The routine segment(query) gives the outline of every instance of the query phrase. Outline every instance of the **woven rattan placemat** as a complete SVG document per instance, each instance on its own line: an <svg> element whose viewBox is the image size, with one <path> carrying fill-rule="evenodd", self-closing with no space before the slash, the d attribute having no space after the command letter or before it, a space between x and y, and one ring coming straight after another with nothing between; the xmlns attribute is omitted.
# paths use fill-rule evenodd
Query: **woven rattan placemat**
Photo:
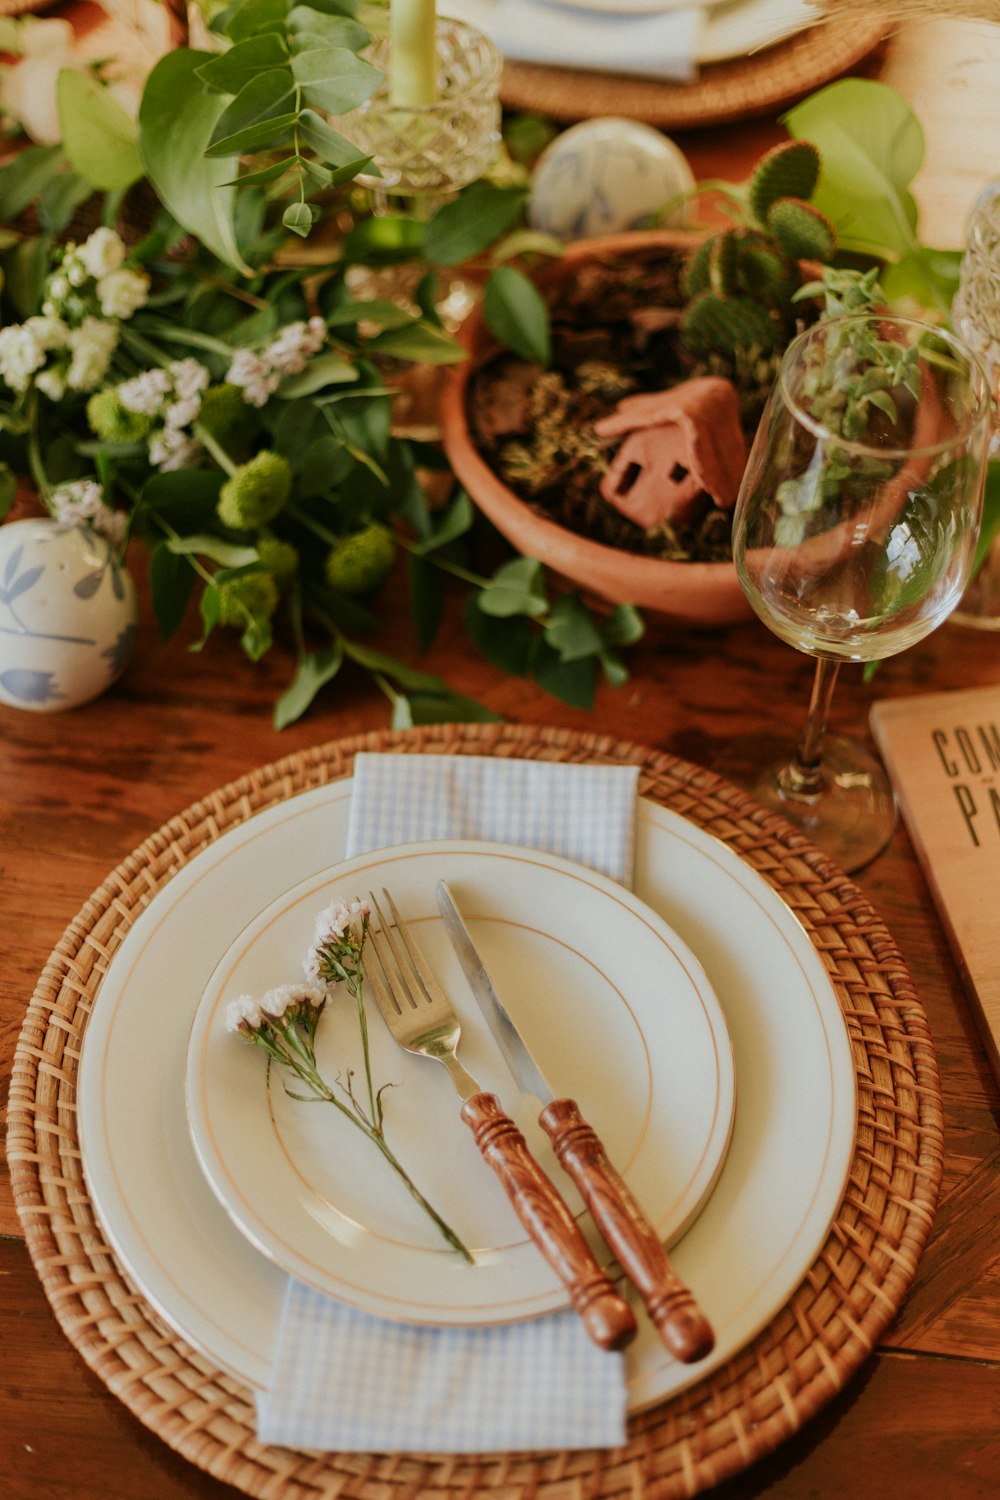
<svg viewBox="0 0 1000 1500"><path fill-rule="evenodd" d="M17 1207L36 1269L64 1332L100 1378L152 1431L196 1465L250 1494L276 1500L410 1500L414 1496L551 1500L637 1495L654 1486L658 1500L696 1494L768 1453L819 1410L868 1356L910 1285L930 1227L942 1166L942 1109L937 1067L925 1019L894 941L855 885L790 827L714 774L651 749L596 736L523 726L435 726L333 742L260 769L197 803L155 832L112 873L70 924L39 979L16 1050L10 1096L8 1152ZM756 1339L706 1379L630 1421L628 1444L618 1451L475 1456L312 1454L264 1446L254 1436L252 1397L242 1386L214 1369L163 1322L135 1288L100 1235L82 1175L74 1106L79 1045L100 981L138 914L173 875L220 834L283 799L350 774L359 750L498 755L564 761L617 761L640 765L640 792L728 843L775 887L809 933L829 972L845 1016L856 1064L858 1103L856 1147L845 1196L824 1246L798 1290Z"/></svg>
<svg viewBox="0 0 1000 1500"><path fill-rule="evenodd" d="M857 66L877 49L891 28L892 20L879 15L879 5L873 5L871 16L853 15L849 21L819 24L756 53L703 66L697 81L683 84L506 61L501 81L501 99L510 108L538 112L562 121L612 115L637 119L665 130L715 125L774 112Z"/></svg>

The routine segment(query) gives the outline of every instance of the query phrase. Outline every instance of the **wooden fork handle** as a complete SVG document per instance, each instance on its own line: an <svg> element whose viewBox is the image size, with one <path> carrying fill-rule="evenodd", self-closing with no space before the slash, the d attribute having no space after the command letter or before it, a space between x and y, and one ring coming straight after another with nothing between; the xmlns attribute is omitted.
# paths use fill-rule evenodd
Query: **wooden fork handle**
<svg viewBox="0 0 1000 1500"><path fill-rule="evenodd" d="M460 1116L471 1129L481 1154L497 1174L522 1224L566 1287L572 1303L593 1341L604 1349L620 1349L634 1337L637 1329L634 1313L597 1262L564 1200L529 1152L525 1138L514 1122L505 1114L496 1095L479 1092L466 1099Z"/></svg>
<svg viewBox="0 0 1000 1500"><path fill-rule="evenodd" d="M644 1303L664 1345L680 1360L689 1364L703 1358L714 1346L714 1332L691 1292L674 1271L660 1239L617 1170L613 1167L595 1131L582 1117L576 1103L570 1099L557 1099L544 1108L538 1119L552 1141L557 1158L579 1189L599 1230Z"/></svg>

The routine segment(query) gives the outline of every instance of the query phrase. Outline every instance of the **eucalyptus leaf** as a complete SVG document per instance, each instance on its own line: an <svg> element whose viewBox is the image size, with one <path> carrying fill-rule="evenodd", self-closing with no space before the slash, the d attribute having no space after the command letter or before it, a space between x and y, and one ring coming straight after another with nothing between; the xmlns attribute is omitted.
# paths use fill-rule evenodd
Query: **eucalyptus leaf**
<svg viewBox="0 0 1000 1500"><path fill-rule="evenodd" d="M546 303L531 281L514 267L502 266L493 271L484 288L482 309L485 322L499 342L526 360L548 367L551 357L550 320Z"/></svg>
<svg viewBox="0 0 1000 1500"><path fill-rule="evenodd" d="M538 686L560 700L574 707L587 711L592 710L596 683L596 664L593 656L564 662L544 639L538 638L534 641L529 661L530 674Z"/></svg>
<svg viewBox="0 0 1000 1500"><path fill-rule="evenodd" d="M251 150L286 131L297 122L296 88L291 71L286 67L277 67L251 77L232 101L227 104L217 121L211 136L207 153L209 157Z"/></svg>
<svg viewBox="0 0 1000 1500"><path fill-rule="evenodd" d="M322 161L334 167L346 166L359 160L358 147L331 127L321 115L311 108L305 108L299 114L299 132L301 137Z"/></svg>
<svg viewBox="0 0 1000 1500"><path fill-rule="evenodd" d="M527 675L535 628L530 620L522 615L505 618L487 616L480 608L478 595L472 594L466 601L464 616L467 631L474 644L488 661L499 670L520 677Z"/></svg>
<svg viewBox="0 0 1000 1500"><path fill-rule="evenodd" d="M604 646L602 635L592 616L578 595L568 593L560 596L553 605L544 632L544 639L558 654L562 661L572 661L598 654Z"/></svg>
<svg viewBox="0 0 1000 1500"><path fill-rule="evenodd" d="M326 13L308 5L296 5L290 10L287 20L288 30L298 39L309 37L314 45L321 43L358 52L370 42L371 34L363 25L344 15Z"/></svg>
<svg viewBox="0 0 1000 1500"><path fill-rule="evenodd" d="M523 615L535 618L545 614L548 607L546 598L542 565L536 560L528 558L518 558L501 566L478 596L479 609L485 614L503 618L515 615Z"/></svg>
<svg viewBox="0 0 1000 1500"><path fill-rule="evenodd" d="M344 114L355 108L372 95L384 79L381 72L346 48L330 46L313 48L294 54L292 61L292 70L296 81L302 88L307 103L335 115Z"/></svg>
<svg viewBox="0 0 1000 1500"><path fill-rule="evenodd" d="M196 70L198 75L212 90L237 96L247 83L263 72L287 66L289 53L278 33L263 33L238 42L227 51L214 56Z"/></svg>
<svg viewBox="0 0 1000 1500"><path fill-rule="evenodd" d="M246 275L253 274L238 246L235 229L235 188L226 185L236 174L237 160L233 156L208 160L204 154L225 106L223 96L210 93L197 76L197 68L213 55L189 49L175 49L159 60L147 78L139 111L139 149L147 172L160 198L178 222L224 262Z"/></svg>
<svg viewBox="0 0 1000 1500"><path fill-rule="evenodd" d="M304 237L308 236L318 213L309 204L302 202L294 202L286 207L282 216L282 224L292 232Z"/></svg>
<svg viewBox="0 0 1000 1500"><path fill-rule="evenodd" d="M58 74L56 89L58 112L64 152L75 171L94 188L105 191L127 188L144 174L136 142L136 127L131 117L94 75L65 67Z"/></svg>
<svg viewBox="0 0 1000 1500"><path fill-rule="evenodd" d="M292 683L276 704L274 712L274 727L280 730L297 721L311 705L319 691L336 676L342 666L344 658L343 646L338 639L331 646L323 650L304 656L300 661Z"/></svg>
<svg viewBox="0 0 1000 1500"><path fill-rule="evenodd" d="M613 687L621 687L630 679L630 673L615 651L603 650L598 656L605 678Z"/></svg>
<svg viewBox="0 0 1000 1500"><path fill-rule="evenodd" d="M227 35L235 42L248 38L272 26L284 27L288 9L287 0L241 0L236 4L232 5L217 19Z"/></svg>
<svg viewBox="0 0 1000 1500"><path fill-rule="evenodd" d="M456 265L486 251L499 236L507 230L520 215L527 196L527 190L519 187L499 187L484 180L473 184L440 209L425 227L424 252L427 260L438 265Z"/></svg>
<svg viewBox="0 0 1000 1500"><path fill-rule="evenodd" d="M223 186L238 186L244 188L257 185L266 185L276 181L293 169L302 167L304 163L300 156L294 154L283 159L265 166L237 176Z"/></svg>

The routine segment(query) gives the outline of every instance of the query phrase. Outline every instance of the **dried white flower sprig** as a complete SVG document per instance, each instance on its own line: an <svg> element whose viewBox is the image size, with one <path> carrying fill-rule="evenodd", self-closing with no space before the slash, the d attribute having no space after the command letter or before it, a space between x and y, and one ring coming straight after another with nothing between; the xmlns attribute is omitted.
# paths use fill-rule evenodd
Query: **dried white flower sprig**
<svg viewBox="0 0 1000 1500"><path fill-rule="evenodd" d="M227 1028L265 1051L269 1060L290 1071L307 1092L298 1092L285 1084L286 1092L295 1099L330 1102L372 1141L452 1247L472 1264L473 1257L454 1231L420 1191L389 1146L384 1133L383 1086L376 1090L372 1077L364 992L362 954L369 927L370 907L367 902L337 900L317 916L313 944L304 963L305 981L272 988L259 1000L245 993L227 1006ZM341 983L355 1001L364 1064L365 1100L357 1098L350 1068L337 1082L339 1094L321 1077L314 1050L317 1028L327 1003Z"/></svg>

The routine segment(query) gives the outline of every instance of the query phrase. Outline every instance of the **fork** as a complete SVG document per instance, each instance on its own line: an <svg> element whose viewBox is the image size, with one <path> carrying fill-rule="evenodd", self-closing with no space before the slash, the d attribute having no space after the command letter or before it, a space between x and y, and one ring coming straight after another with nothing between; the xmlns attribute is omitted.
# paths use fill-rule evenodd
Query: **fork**
<svg viewBox="0 0 1000 1500"><path fill-rule="evenodd" d="M390 923L373 892L369 895L379 925L369 927L364 970L378 1006L392 1036L404 1050L442 1062L463 1102L460 1118L470 1127L480 1152L497 1175L521 1223L567 1289L572 1304L592 1340L604 1349L621 1349L635 1334L637 1326L632 1310L593 1255L568 1206L528 1150L527 1141L494 1094L486 1093L458 1060L461 1022L404 922L388 890L381 892L393 919Z"/></svg>

